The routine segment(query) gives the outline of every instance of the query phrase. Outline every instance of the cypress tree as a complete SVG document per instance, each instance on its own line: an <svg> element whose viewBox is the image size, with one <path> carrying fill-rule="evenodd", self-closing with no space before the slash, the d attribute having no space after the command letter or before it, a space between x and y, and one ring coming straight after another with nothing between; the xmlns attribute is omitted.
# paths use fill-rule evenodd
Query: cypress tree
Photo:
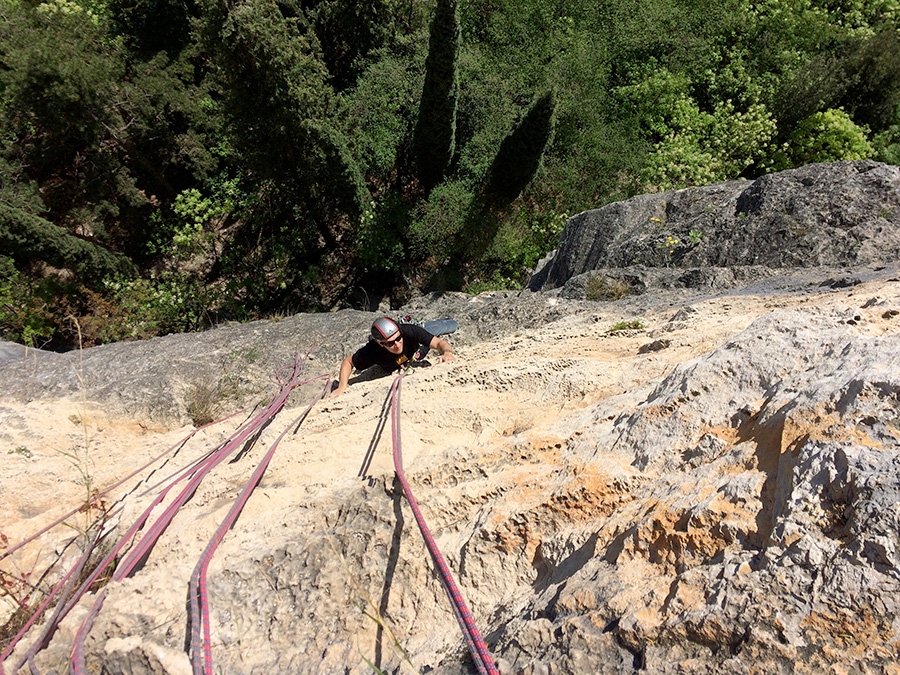
<svg viewBox="0 0 900 675"><path fill-rule="evenodd" d="M318 4L314 12L314 23L315 31L322 49L323 59L329 70L330 82L336 91L343 91L354 85L358 76L365 68L367 54L383 45L393 30L394 12L392 0L328 0Z"/></svg>
<svg viewBox="0 0 900 675"><path fill-rule="evenodd" d="M135 277L136 273L134 266L126 257L68 233L65 229L28 212L0 203L0 250L20 264L39 260L58 268L68 269L74 272L81 281L97 282L108 276Z"/></svg>
<svg viewBox="0 0 900 675"><path fill-rule="evenodd" d="M441 181L451 163L454 155L458 90L458 54L460 35L457 0L438 0L431 26L425 76L417 121L413 137L413 155L415 160L417 175L426 193Z"/></svg>
<svg viewBox="0 0 900 675"><path fill-rule="evenodd" d="M334 230L342 216L356 220L361 213L366 193L361 172L346 146L346 141L332 128L320 121L328 117L333 94L326 81L328 73L320 57L319 45L305 17L289 15L275 0L243 0L233 3L216 0L202 0L205 11L203 24L205 44L213 55L222 81L232 142L259 178L275 181L282 196L294 202L277 204L278 214L270 220L275 223L286 217L293 220L294 230L287 239L316 241L306 230L312 224L329 249L337 245L337 238Z"/></svg>
<svg viewBox="0 0 900 675"><path fill-rule="evenodd" d="M486 193L494 206L504 206L516 199L532 180L539 167L541 159L551 136L554 125L555 95L552 89L538 98L515 128L504 138L490 169Z"/></svg>
<svg viewBox="0 0 900 675"><path fill-rule="evenodd" d="M368 195L362 173L348 148L345 137L333 128L323 123L307 120L303 125L305 136L305 155L303 185L307 186L309 200L318 207L318 212L331 220L343 214L356 221L361 217Z"/></svg>

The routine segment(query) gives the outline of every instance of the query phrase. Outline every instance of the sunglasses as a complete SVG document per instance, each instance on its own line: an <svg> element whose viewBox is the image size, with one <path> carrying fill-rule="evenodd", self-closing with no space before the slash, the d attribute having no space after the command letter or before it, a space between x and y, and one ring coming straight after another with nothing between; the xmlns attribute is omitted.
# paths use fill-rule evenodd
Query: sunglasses
<svg viewBox="0 0 900 675"><path fill-rule="evenodd" d="M386 347L390 346L402 340L402 335L398 334L395 338L388 340L376 340L379 345Z"/></svg>

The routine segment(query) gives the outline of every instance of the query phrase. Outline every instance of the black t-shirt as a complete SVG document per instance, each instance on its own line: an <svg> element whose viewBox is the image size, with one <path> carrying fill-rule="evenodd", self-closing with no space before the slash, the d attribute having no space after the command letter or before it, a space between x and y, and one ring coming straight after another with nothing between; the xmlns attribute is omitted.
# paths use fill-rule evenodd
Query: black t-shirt
<svg viewBox="0 0 900 675"><path fill-rule="evenodd" d="M399 324L400 333L403 337L402 351L398 354L391 353L373 340L369 342L353 354L352 359L353 366L358 370L364 370L374 365L378 365L388 372L396 370L410 361L420 346L429 346L434 336L422 327L414 324Z"/></svg>

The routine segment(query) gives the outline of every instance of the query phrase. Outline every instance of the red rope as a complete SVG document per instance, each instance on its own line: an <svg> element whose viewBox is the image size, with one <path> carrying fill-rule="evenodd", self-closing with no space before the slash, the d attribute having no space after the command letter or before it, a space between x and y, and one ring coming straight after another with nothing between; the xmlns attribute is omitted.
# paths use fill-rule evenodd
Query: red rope
<svg viewBox="0 0 900 675"><path fill-rule="evenodd" d="M299 371L300 363L295 356L294 374L288 382L284 382L282 375L285 369L278 370L277 378L282 387L277 396L255 417L205 460L200 463L187 484L154 523L138 544L117 568L112 578L113 581L120 581L130 575L148 553L171 522L178 511L191 496L208 473L236 449L240 447L252 434L262 429L283 406L296 383L296 375ZM85 671L84 643L95 618L101 609L106 596L107 587L99 593L91 609L77 632L73 642L71 660L71 672L75 675L84 675ZM142 516L141 523L149 516L152 507ZM166 487L165 493L175 484ZM138 523L132 529L136 532ZM156 503L161 502L161 496Z"/></svg>
<svg viewBox="0 0 900 675"><path fill-rule="evenodd" d="M460 591L427 525L403 471L400 434L400 386L403 374L396 376L391 388L391 410L393 457L396 474L400 482L430 554L440 574L441 581L450 601L478 671L483 675L500 675Z"/></svg>
<svg viewBox="0 0 900 675"><path fill-rule="evenodd" d="M96 494L95 499L108 495L111 491L120 486L164 457L185 444L199 431L224 421L244 411L243 410L231 414L221 419L196 428L185 437L145 463L121 479ZM63 523L69 518L83 510L84 505L80 505L34 534L0 554L0 560L12 555L19 549L35 540L53 528Z"/></svg>
<svg viewBox="0 0 900 675"><path fill-rule="evenodd" d="M83 595L108 567L115 557L143 524L146 518L157 504L161 502L171 487L181 479L181 477L169 485L151 506L147 509L144 518L140 519L107 555L92 571L75 592L71 591L73 577L80 576L94 550L94 546L88 547L75 564L51 590L33 613L0 654L0 675L5 675L3 664L21 640L45 611L58 594L57 607L53 615L46 623L39 636L15 666L13 672L17 672L26 662L31 663L37 652L44 648L49 638L62 620ZM227 420L245 411L238 411L194 430L181 440L99 493L98 497L107 494L167 455L183 447L198 431ZM3 559L65 521L84 507L79 507L7 550L0 558ZM109 513L113 515L122 509Z"/></svg>
<svg viewBox="0 0 900 675"><path fill-rule="evenodd" d="M224 538L228 530L232 527L253 491L261 479L283 437L306 417L314 405L326 395L332 380L327 374L299 384L291 386L301 386L316 379L326 379L326 383L319 397L312 401L302 414L290 423L279 436L259 464L225 518L207 545L192 574L189 586L189 592L191 611L191 622L192 642L191 657L194 675L213 675L208 594L206 581L208 566L218 546Z"/></svg>
<svg viewBox="0 0 900 675"><path fill-rule="evenodd" d="M300 365L295 356L293 372L285 382L282 377L283 369L276 374L282 387L278 395L251 421L247 423L224 444L178 474L165 488L67 601L64 593L52 621L15 667L16 673L26 662L34 670L33 659L57 625L144 525L154 510L177 483L190 476L188 483L118 567L111 579L119 581L129 576L144 558L171 522L177 512L195 491L205 476L253 433L258 431L280 411L293 388L322 377L297 384ZM260 463L201 556L191 578L190 591L192 626L192 664L195 675L212 675L212 664L206 572L215 550L239 515L254 488L258 485L280 442L289 429L303 419L328 390L329 378L322 394L293 422L281 434ZM400 374L391 386L391 405L393 456L396 473L436 567L478 671L483 675L500 675L449 568L431 534L403 471L400 436ZM73 642L71 664L73 675L81 675L85 672L84 641L106 597L106 587L96 597ZM64 577L37 612L0 656L0 675L3 675L3 661L57 592L64 586L69 586L86 561L82 560ZM46 531L45 530L15 547L19 548ZM136 471L115 485L135 475Z"/></svg>

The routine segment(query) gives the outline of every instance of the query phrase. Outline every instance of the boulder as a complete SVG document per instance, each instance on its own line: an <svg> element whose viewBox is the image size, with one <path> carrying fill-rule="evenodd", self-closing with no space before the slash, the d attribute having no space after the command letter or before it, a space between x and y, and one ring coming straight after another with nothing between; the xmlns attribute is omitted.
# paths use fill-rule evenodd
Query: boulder
<svg viewBox="0 0 900 675"><path fill-rule="evenodd" d="M562 287L569 279L594 269L640 266L663 269L756 267L874 266L893 262L900 247L900 167L869 161L816 164L763 176L755 180L733 180L706 186L643 195L575 215L567 222L554 255L531 280L531 290L548 290ZM703 283L703 277L727 277L726 272L696 272L700 278L692 283Z"/></svg>

